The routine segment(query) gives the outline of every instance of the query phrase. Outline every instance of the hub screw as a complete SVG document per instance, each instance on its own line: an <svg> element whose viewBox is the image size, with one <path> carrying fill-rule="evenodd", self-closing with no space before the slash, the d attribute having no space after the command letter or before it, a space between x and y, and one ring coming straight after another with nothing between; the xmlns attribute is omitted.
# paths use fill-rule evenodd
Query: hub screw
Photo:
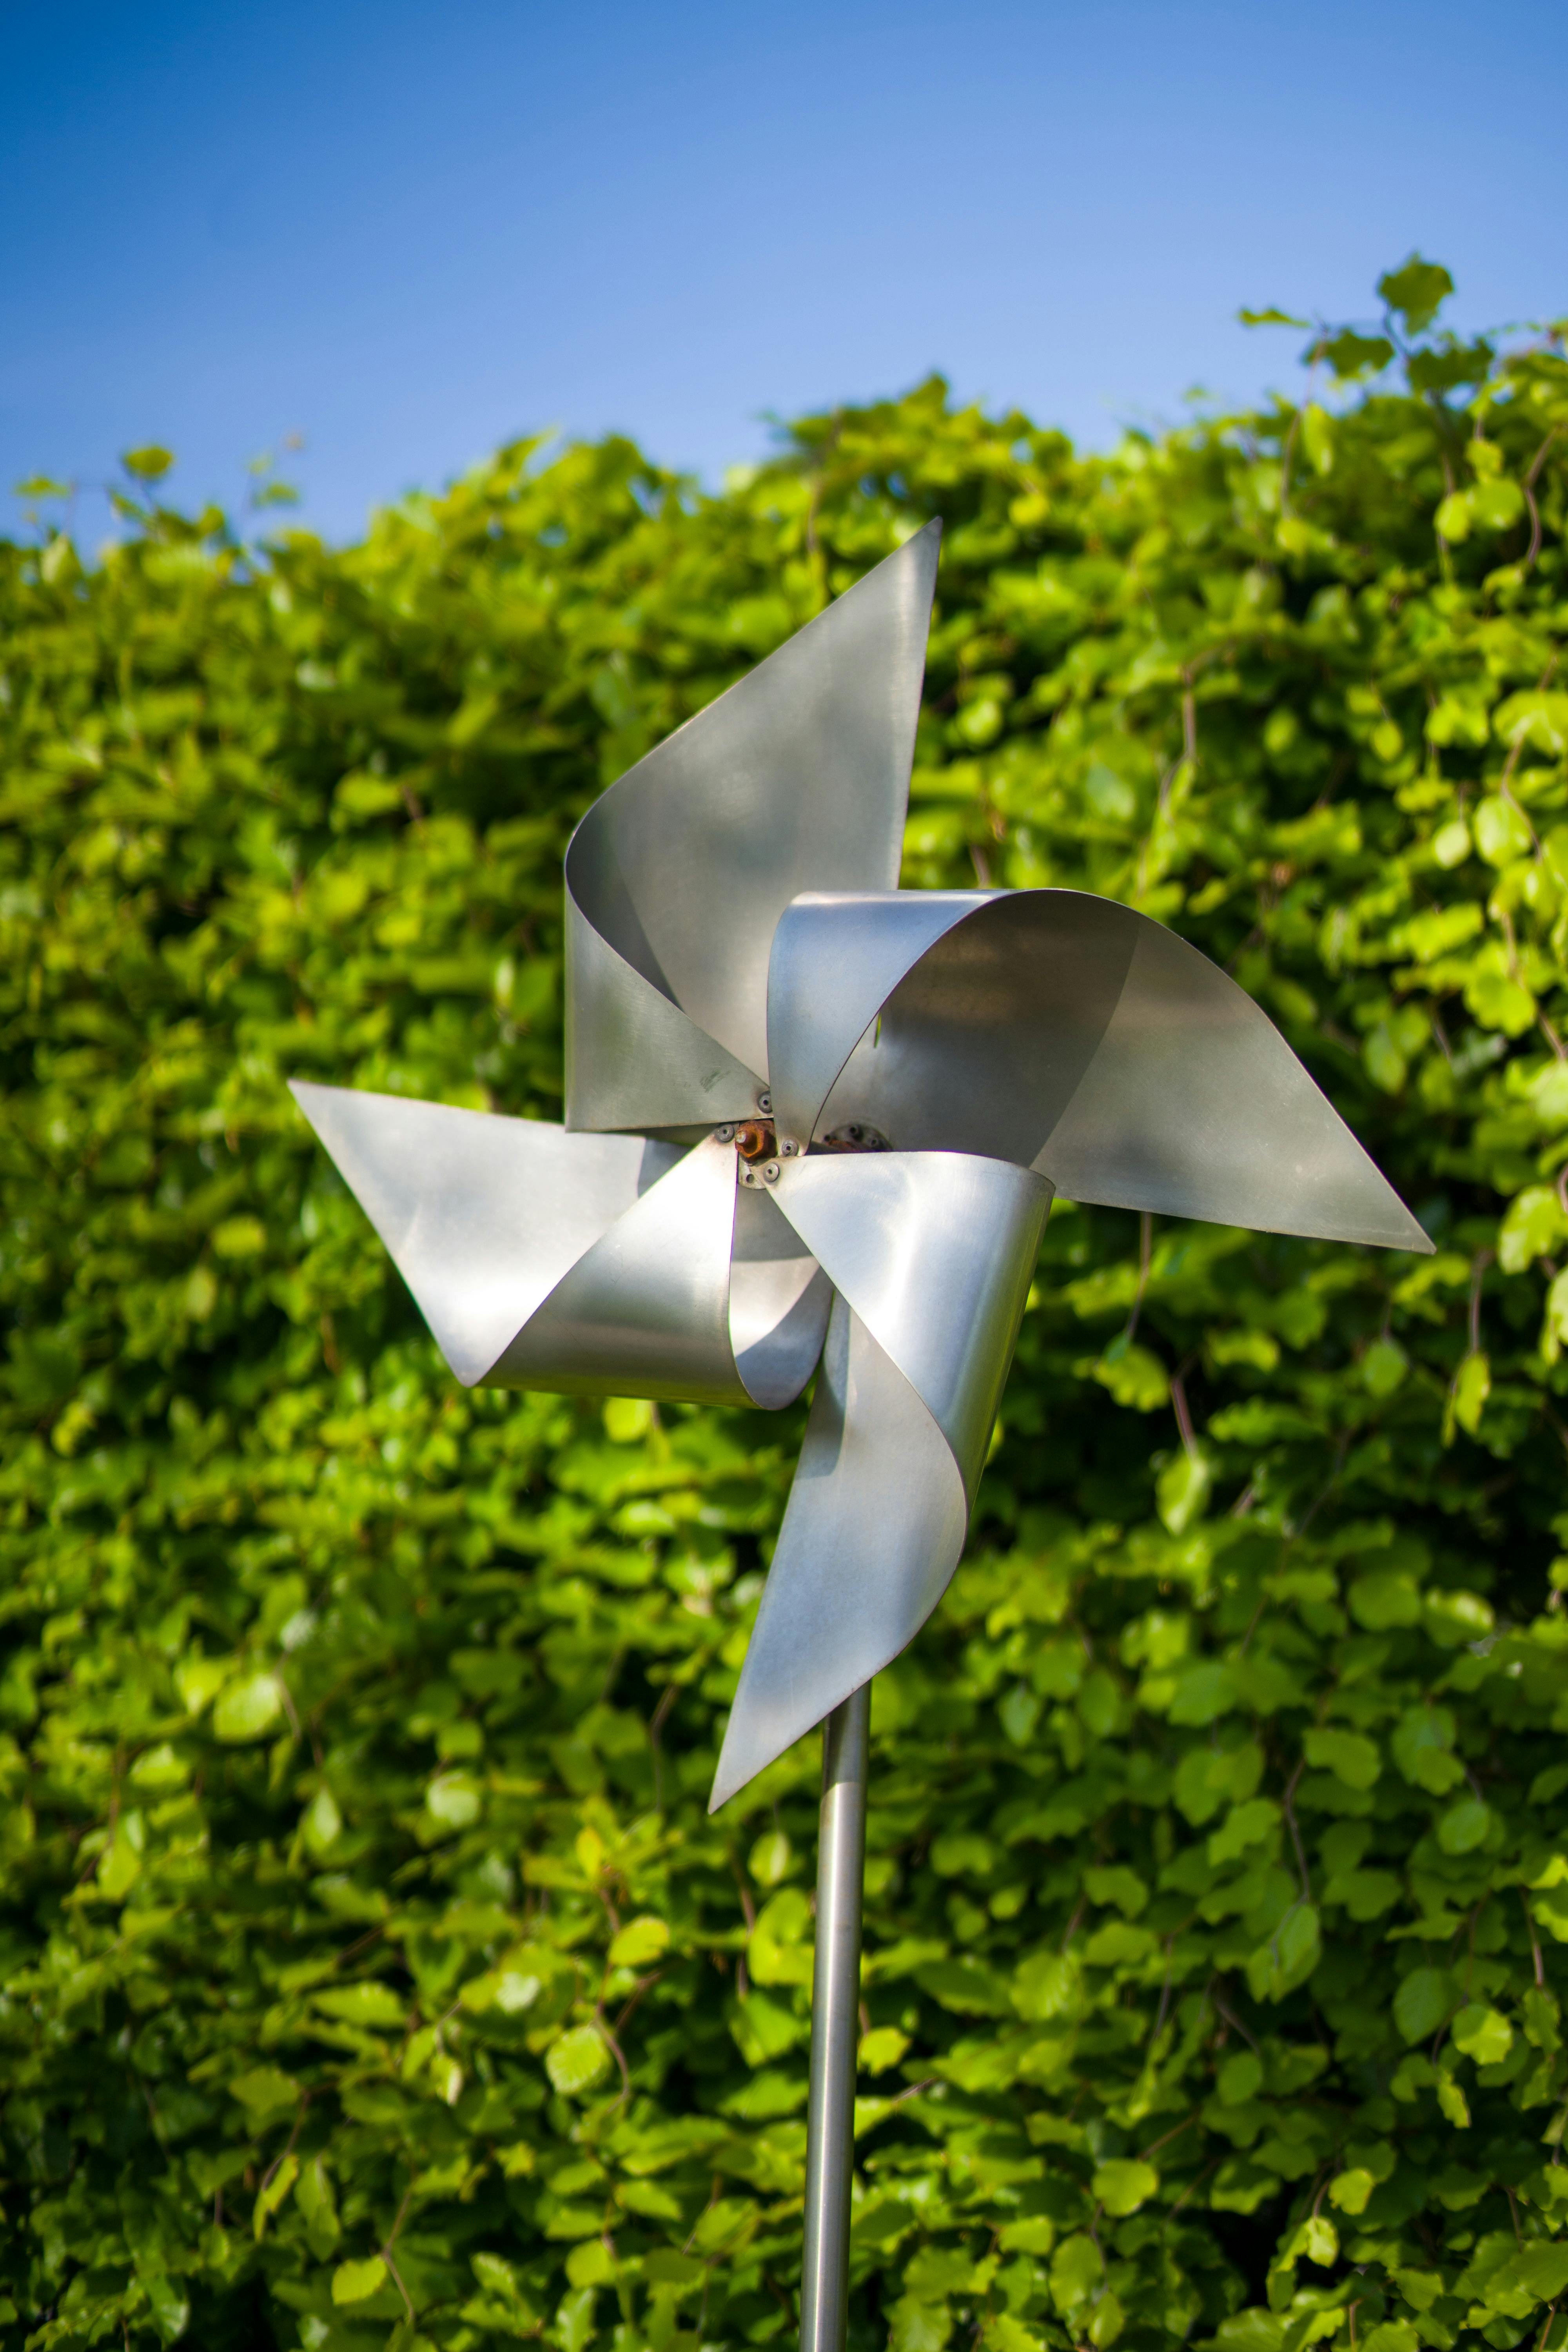
<svg viewBox="0 0 1568 2352"><path fill-rule="evenodd" d="M765 1181L770 1184L776 1183L779 1179L781 1171L778 1161L773 1160L765 1164L763 1171Z"/></svg>

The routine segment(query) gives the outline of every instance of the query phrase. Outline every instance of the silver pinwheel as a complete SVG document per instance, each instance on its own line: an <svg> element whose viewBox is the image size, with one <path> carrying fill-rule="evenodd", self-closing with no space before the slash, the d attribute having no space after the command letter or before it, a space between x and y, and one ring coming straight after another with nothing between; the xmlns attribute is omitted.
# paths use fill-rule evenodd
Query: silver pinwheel
<svg viewBox="0 0 1568 2352"><path fill-rule="evenodd" d="M465 1383L782 1408L817 1375L803 1448L722 1747L710 1803L716 1809L812 1727L825 1723L802 2344L821 2352L843 2342L869 1682L931 1615L958 1563L1052 1197L1420 1252L1428 1241L1265 1014L1227 975L1160 924L1112 901L1069 890L906 892L896 888L940 536L933 522L609 788L578 826L566 855L566 1119L563 1127L300 1082L292 1091L404 1276L454 1374Z"/></svg>

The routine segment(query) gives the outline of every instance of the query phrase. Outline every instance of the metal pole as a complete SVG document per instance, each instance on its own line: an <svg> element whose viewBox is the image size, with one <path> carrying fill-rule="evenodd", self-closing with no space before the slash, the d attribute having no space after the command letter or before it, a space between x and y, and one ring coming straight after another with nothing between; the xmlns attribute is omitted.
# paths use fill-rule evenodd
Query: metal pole
<svg viewBox="0 0 1568 2352"><path fill-rule="evenodd" d="M855 1692L826 1719L820 1818L800 2336L801 2352L844 2352L847 2328L854 2105L858 2037L860 1942L865 1844L869 1682Z"/></svg>

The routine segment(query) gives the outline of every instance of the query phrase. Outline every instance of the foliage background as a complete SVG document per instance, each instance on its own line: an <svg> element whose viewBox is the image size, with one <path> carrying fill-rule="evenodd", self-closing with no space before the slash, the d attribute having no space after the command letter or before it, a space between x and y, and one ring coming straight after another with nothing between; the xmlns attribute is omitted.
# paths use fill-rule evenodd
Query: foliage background
<svg viewBox="0 0 1568 2352"><path fill-rule="evenodd" d="M774 464L706 497L617 441L545 457L524 443L338 552L285 529L261 545L159 503L160 452L128 459L124 537L89 566L53 524L0 551L0 1312L5 1324L0 1862L4 2343L267 2347L677 2347L789 2339L797 2270L816 1756L808 1741L711 1823L703 1802L800 1420L459 1391L282 1087L293 1073L550 1118L559 1111L559 856L592 794L935 511L948 521L904 878L1091 887L1176 924L1258 995L1424 1218L1438 1251L1419 1261L1058 1206L966 1560L936 1622L877 1686L854 2342L1284 2351L1558 2341L1568 2266L1559 2000L1568 1958L1568 1627L1560 1606L1568 1337L1567 692L1560 682L1568 376L1557 341L1457 347L1433 321L1444 275L1416 263L1385 282L1382 329L1315 333L1311 397L1082 457L1022 416L952 411L942 384L793 426Z"/></svg>

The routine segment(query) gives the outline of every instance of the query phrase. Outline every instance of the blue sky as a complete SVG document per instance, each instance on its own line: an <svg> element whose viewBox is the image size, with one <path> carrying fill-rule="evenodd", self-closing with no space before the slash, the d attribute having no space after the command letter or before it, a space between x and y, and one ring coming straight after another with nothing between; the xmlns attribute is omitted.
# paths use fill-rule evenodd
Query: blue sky
<svg viewBox="0 0 1568 2352"><path fill-rule="evenodd" d="M1481 11L1439 0L1315 0L1312 7L993 0L796 0L794 5L393 0L202 0L115 6L9 0L0 27L0 487L37 471L101 483L120 449L155 438L179 452L178 494L238 500L248 457L302 434L288 466L312 524L338 538L359 531L370 505L447 479L499 441L527 430L630 431L658 458L718 477L766 448L765 416L900 389L940 366L963 395L1014 404L1103 446L1123 421L1174 417L1192 386L1233 398L1291 378L1300 336L1240 330L1236 309L1275 301L1336 318L1368 315L1375 275L1417 246L1454 269L1461 326L1568 311L1562 223L1568 45L1557 5L1502 0Z"/></svg>

